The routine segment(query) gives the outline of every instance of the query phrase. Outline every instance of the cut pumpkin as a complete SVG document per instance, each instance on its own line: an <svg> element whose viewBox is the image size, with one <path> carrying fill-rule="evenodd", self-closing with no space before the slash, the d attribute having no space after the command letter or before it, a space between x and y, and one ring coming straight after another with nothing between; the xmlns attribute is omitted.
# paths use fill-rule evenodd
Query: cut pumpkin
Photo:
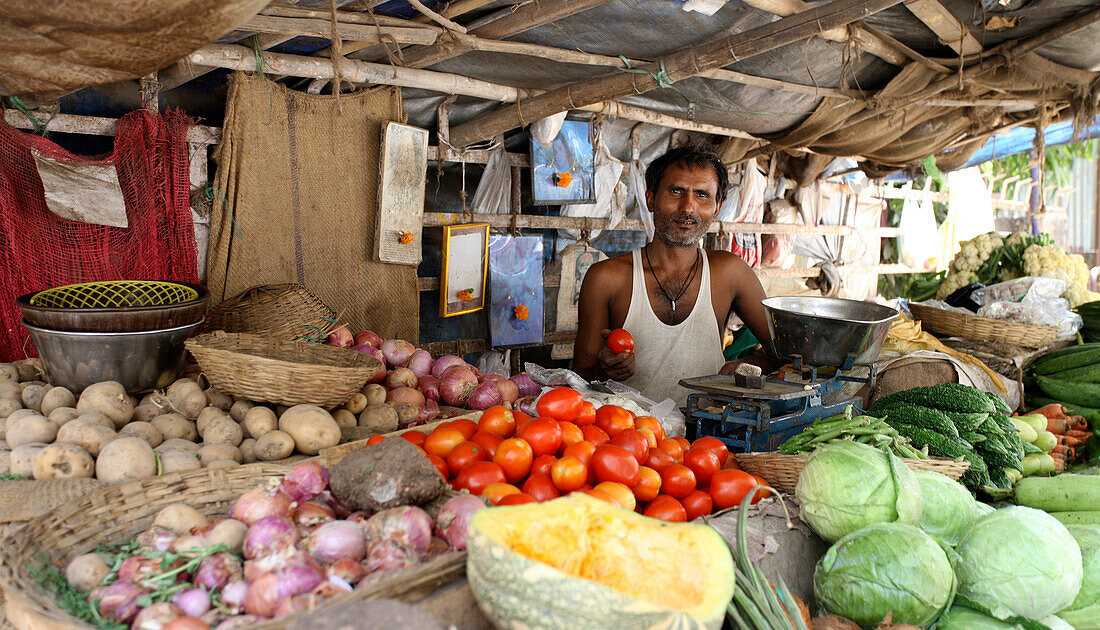
<svg viewBox="0 0 1100 630"><path fill-rule="evenodd" d="M734 591L734 567L727 543L714 529L706 525L667 523L636 514L578 492L568 496L542 503L479 510L472 517L468 532L467 578L480 606L496 627L508 629L651 628L720 629Z"/></svg>

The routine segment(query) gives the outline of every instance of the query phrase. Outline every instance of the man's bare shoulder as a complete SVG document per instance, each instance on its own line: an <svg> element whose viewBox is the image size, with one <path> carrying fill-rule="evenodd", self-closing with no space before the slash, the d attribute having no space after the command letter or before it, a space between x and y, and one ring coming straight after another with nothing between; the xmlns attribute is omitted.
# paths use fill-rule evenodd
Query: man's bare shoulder
<svg viewBox="0 0 1100 630"><path fill-rule="evenodd" d="M731 252L720 250L706 250L709 263L713 269L727 272L732 271L742 272L747 271L751 272L751 268L747 265L741 257Z"/></svg>
<svg viewBox="0 0 1100 630"><path fill-rule="evenodd" d="M631 278L632 270L632 255L628 253L602 261L591 266L586 273L584 281L599 284L605 284L618 285L622 280Z"/></svg>

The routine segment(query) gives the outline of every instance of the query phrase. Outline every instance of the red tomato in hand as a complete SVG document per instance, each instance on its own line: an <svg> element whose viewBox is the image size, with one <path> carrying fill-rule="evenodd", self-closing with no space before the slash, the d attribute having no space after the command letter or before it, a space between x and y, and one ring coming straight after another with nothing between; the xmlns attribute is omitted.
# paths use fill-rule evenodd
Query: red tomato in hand
<svg viewBox="0 0 1100 630"><path fill-rule="evenodd" d="M514 433L516 428L516 419L512 411L502 406L494 406L484 411L477 424L478 431L495 434L503 438L511 437Z"/></svg>
<svg viewBox="0 0 1100 630"><path fill-rule="evenodd" d="M557 420L574 421L578 416L582 408L584 400L580 393L568 387L559 387L544 393L537 402L536 407L539 416Z"/></svg>
<svg viewBox="0 0 1100 630"><path fill-rule="evenodd" d="M611 330L607 338L607 347L615 354L619 354L625 352L632 355L634 349L635 343L631 334L624 329L620 329Z"/></svg>
<svg viewBox="0 0 1100 630"><path fill-rule="evenodd" d="M718 437L708 436L696 440L691 446L693 447L703 447L715 453L719 460L719 467L724 466L729 456L728 447Z"/></svg>
<svg viewBox="0 0 1100 630"><path fill-rule="evenodd" d="M593 425L581 426L582 434L585 440L597 446L610 442L610 438L605 431Z"/></svg>
<svg viewBox="0 0 1100 630"><path fill-rule="evenodd" d="M662 484L661 488L663 492L677 499L685 497L696 489L696 481L695 476L692 470L686 466L681 464L672 464L659 471L662 479Z"/></svg>
<svg viewBox="0 0 1100 630"><path fill-rule="evenodd" d="M670 454L659 448L648 449L647 458L643 465L658 471L670 465L678 463Z"/></svg>
<svg viewBox="0 0 1100 630"><path fill-rule="evenodd" d="M634 414L626 409L613 405L605 405L596 410L596 426L604 431L612 438L621 431L634 428Z"/></svg>
<svg viewBox="0 0 1100 630"><path fill-rule="evenodd" d="M561 428L558 422L549 418L538 417L528 422L517 430L516 437L526 440L530 444L535 456L556 453L561 446L563 438Z"/></svg>
<svg viewBox="0 0 1100 630"><path fill-rule="evenodd" d="M558 460L555 456L547 454L548 455L540 455L535 458L532 465L531 470L531 475L550 475L552 466Z"/></svg>
<svg viewBox="0 0 1100 630"><path fill-rule="evenodd" d="M551 478L555 486L562 492L570 492L578 489L586 484L588 473L587 468L581 460L575 457L563 457L552 464L551 471Z"/></svg>
<svg viewBox="0 0 1100 630"><path fill-rule="evenodd" d="M749 491L757 485L757 480L750 474L740 470L732 469L724 469L715 473L712 477L708 491L714 501L715 508L722 509L738 506ZM760 497L758 492L753 502Z"/></svg>
<svg viewBox="0 0 1100 630"><path fill-rule="evenodd" d="M453 449L446 459L448 467L452 475L456 476L469 465L481 461L487 461L490 459L486 450L481 446L474 442L462 442Z"/></svg>
<svg viewBox="0 0 1100 630"><path fill-rule="evenodd" d="M530 472L533 460L533 453L529 444L525 440L514 438L509 438L500 443L493 458L493 462L500 466L505 473L506 479L509 483L516 483L525 478Z"/></svg>
<svg viewBox="0 0 1100 630"><path fill-rule="evenodd" d="M706 448L695 446L685 454L683 463L693 471L698 485L705 487L709 482L713 474L722 468L718 457L713 451Z"/></svg>
<svg viewBox="0 0 1100 630"><path fill-rule="evenodd" d="M640 473L638 461L632 453L621 447L613 445L603 445L596 448L591 458L591 466L595 473L596 477L599 481L613 481L622 483L628 487L632 487L638 482Z"/></svg>
<svg viewBox="0 0 1100 630"><path fill-rule="evenodd" d="M550 476L541 474L532 474L527 480L522 487L523 492L533 497L539 502L547 501L559 497L560 493L554 484Z"/></svg>
<svg viewBox="0 0 1100 630"><path fill-rule="evenodd" d="M687 522L687 512L681 503L674 497L665 494L660 495L650 502L643 513L645 516L654 518L668 522Z"/></svg>
<svg viewBox="0 0 1100 630"><path fill-rule="evenodd" d="M588 401L583 401L581 408L574 422L579 426L591 425L595 423L595 416L596 410L594 404Z"/></svg>
<svg viewBox="0 0 1100 630"><path fill-rule="evenodd" d="M621 447L632 453L640 465L645 463L648 456L649 446L648 441L644 434L637 430L633 429L627 429L616 434L611 440L611 444Z"/></svg>
<svg viewBox="0 0 1100 630"><path fill-rule="evenodd" d="M456 490L467 489L471 494L480 495L487 486L496 483L506 483L506 477L501 467L493 462L475 462L463 469L456 477L452 484Z"/></svg>
<svg viewBox="0 0 1100 630"><path fill-rule="evenodd" d="M681 502L687 513L687 520L693 520L702 516L709 515L713 510L713 502L712 498L706 491L696 490L683 498Z"/></svg>

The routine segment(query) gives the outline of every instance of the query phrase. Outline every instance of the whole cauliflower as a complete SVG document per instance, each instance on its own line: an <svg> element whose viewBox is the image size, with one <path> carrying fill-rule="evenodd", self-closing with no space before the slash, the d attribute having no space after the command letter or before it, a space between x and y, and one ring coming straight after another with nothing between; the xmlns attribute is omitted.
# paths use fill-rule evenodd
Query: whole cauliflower
<svg viewBox="0 0 1100 630"><path fill-rule="evenodd" d="M1000 235L993 232L977 236L967 241L960 243L960 250L951 261L948 272L936 295L936 300L942 300L957 290L971 284L981 280L977 273L992 254L996 250L1004 245L1004 240Z"/></svg>
<svg viewBox="0 0 1100 630"><path fill-rule="evenodd" d="M1047 245L1031 245L1023 253L1024 269L1025 275L1052 278L1070 281L1070 287L1063 296L1067 299L1071 308L1098 299L1100 295L1087 290L1089 278L1089 269L1082 256L1075 254L1069 254L1055 244Z"/></svg>

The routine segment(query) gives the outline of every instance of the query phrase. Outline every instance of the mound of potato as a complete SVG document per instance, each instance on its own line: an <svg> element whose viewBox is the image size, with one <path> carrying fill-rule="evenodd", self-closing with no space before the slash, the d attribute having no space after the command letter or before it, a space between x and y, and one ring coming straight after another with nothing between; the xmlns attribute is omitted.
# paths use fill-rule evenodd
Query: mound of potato
<svg viewBox="0 0 1100 630"><path fill-rule="evenodd" d="M236 399L207 386L201 374L177 380L165 390L151 393L139 399L129 395L120 383L109 381L97 383L78 393L48 385L36 359L0 365L0 474L20 475L36 479L94 477L111 484L146 479L161 474L206 467L220 468L260 461L278 461L296 454L313 455L340 442L342 429L368 425L382 433L398 428L399 414L366 388L340 408L328 410L308 404L282 408Z"/></svg>

